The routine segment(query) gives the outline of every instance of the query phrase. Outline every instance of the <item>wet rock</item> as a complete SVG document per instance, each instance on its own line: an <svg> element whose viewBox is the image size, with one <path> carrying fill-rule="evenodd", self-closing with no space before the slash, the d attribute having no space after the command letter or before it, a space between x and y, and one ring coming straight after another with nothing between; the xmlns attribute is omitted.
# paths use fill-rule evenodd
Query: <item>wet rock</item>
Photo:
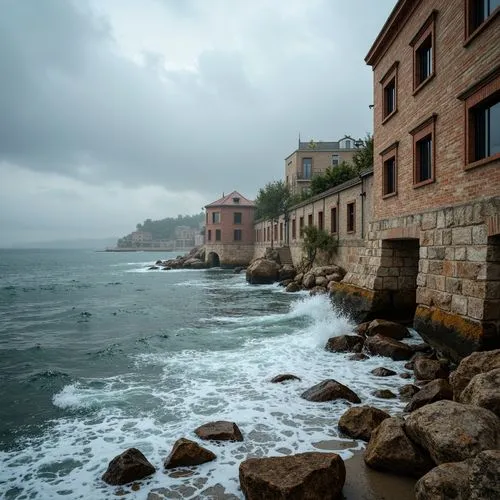
<svg viewBox="0 0 500 500"><path fill-rule="evenodd" d="M380 390L376 390L372 393L375 397L383 399L393 399L397 397L393 392L388 389L378 389Z"/></svg>
<svg viewBox="0 0 500 500"><path fill-rule="evenodd" d="M246 270L246 280L251 284L271 284L278 280L278 274L279 266L274 260L264 259L258 259L253 261Z"/></svg>
<svg viewBox="0 0 500 500"><path fill-rule="evenodd" d="M436 379L426 384L416 393L414 395L404 410L406 412L411 412L426 405L442 400L452 400L453 396L452 388L446 379Z"/></svg>
<svg viewBox="0 0 500 500"><path fill-rule="evenodd" d="M164 462L165 469L168 469L185 466L193 466L202 464L216 459L216 455L208 449L202 447L195 442L184 438L182 438L176 441L171 452Z"/></svg>
<svg viewBox="0 0 500 500"><path fill-rule="evenodd" d="M295 269L293 265L288 264L284 264L279 270L279 280L289 280L287 279L293 280L297 274Z"/></svg>
<svg viewBox="0 0 500 500"><path fill-rule="evenodd" d="M111 485L121 485L142 479L155 473L155 468L137 448L130 448L125 451L111 460L106 471L102 477L103 481Z"/></svg>
<svg viewBox="0 0 500 500"><path fill-rule="evenodd" d="M291 292L289 293L297 292L301 290L301 286L295 281L293 281L287 285L285 289L286 292Z"/></svg>
<svg viewBox="0 0 500 500"><path fill-rule="evenodd" d="M436 467L419 479L415 486L415 494L416 500L436 500L440 499L469 500L470 496L469 482L468 477L471 464L467 461L459 462L445 463Z"/></svg>
<svg viewBox="0 0 500 500"><path fill-rule="evenodd" d="M319 266L312 269L311 272L314 276L318 277L321 276L325 277L329 275L336 274L338 274L342 276L341 280L345 275L345 271L340 267L335 265L329 265L327 266Z"/></svg>
<svg viewBox="0 0 500 500"><path fill-rule="evenodd" d="M158 266L154 265L150 266L149 265L148 270L158 270L159 268Z"/></svg>
<svg viewBox="0 0 500 500"><path fill-rule="evenodd" d="M399 389L399 391L400 399L405 400L409 400L422 389L412 384L408 384L403 386Z"/></svg>
<svg viewBox="0 0 500 500"><path fill-rule="evenodd" d="M325 287L319 286L314 286L309 292L311 296L318 295L326 294L327 293L327 289Z"/></svg>
<svg viewBox="0 0 500 500"><path fill-rule="evenodd" d="M417 344L413 344L412 347L415 352L419 352L427 354L432 354L433 350L432 346L431 346L425 342L424 342Z"/></svg>
<svg viewBox="0 0 500 500"><path fill-rule="evenodd" d="M235 267L233 270L233 274L239 274L245 269L242 267Z"/></svg>
<svg viewBox="0 0 500 500"><path fill-rule="evenodd" d="M491 411L500 417L500 369L495 369L488 372L478 374L474 376L458 398L461 403L469 404L485 408Z"/></svg>
<svg viewBox="0 0 500 500"><path fill-rule="evenodd" d="M194 257L189 257L191 258L186 259L183 264L183 268L192 269L202 269L206 267L206 266L205 262L200 259L198 259Z"/></svg>
<svg viewBox="0 0 500 500"><path fill-rule="evenodd" d="M476 352L461 360L457 368L450 376L450 382L453 388L454 394L454 399L458 400L461 393L466 387L474 376L480 373L484 373L494 369L500 368L500 349L490 351Z"/></svg>
<svg viewBox="0 0 500 500"><path fill-rule="evenodd" d="M239 475L241 488L247 500L280 499L334 500L339 498L345 481L345 466L340 456L332 453L309 452L289 456L261 458L250 458L241 463L239 469Z"/></svg>
<svg viewBox="0 0 500 500"><path fill-rule="evenodd" d="M368 406L359 406L350 408L340 417L338 424L339 430L346 435L355 439L361 439L365 441L369 441L372 431L379 426L382 421L391 417L388 413L376 408Z"/></svg>
<svg viewBox="0 0 500 500"><path fill-rule="evenodd" d="M299 273L295 276L294 281L295 281L301 285L302 285L303 277L304 277L304 273Z"/></svg>
<svg viewBox="0 0 500 500"><path fill-rule="evenodd" d="M340 399L344 399L353 403L360 403L361 401L355 392L344 385L332 379L328 379L317 384L303 392L300 396L304 399L315 402L322 402Z"/></svg>
<svg viewBox="0 0 500 500"><path fill-rule="evenodd" d="M155 265L160 266L163 264L162 260L157 260L155 263Z"/></svg>
<svg viewBox="0 0 500 500"><path fill-rule="evenodd" d="M226 421L215 421L203 425L195 429L195 433L202 439L206 440L227 441L243 441L243 437L239 428L235 423Z"/></svg>
<svg viewBox="0 0 500 500"><path fill-rule="evenodd" d="M409 336L408 329L402 325L394 322L381 319L375 319L369 323L366 332L367 336L381 335L387 337L397 340L401 340Z"/></svg>
<svg viewBox="0 0 500 500"><path fill-rule="evenodd" d="M364 337L371 322L367 321L369 322L364 322L359 324L354 328L354 332Z"/></svg>
<svg viewBox="0 0 500 500"><path fill-rule="evenodd" d="M500 420L493 413L486 409L469 405L460 404L452 401L442 400L422 407L409 415L405 423L405 431L412 440L427 450L436 464L461 461L472 457L485 450L498 448L500 444Z"/></svg>
<svg viewBox="0 0 500 500"><path fill-rule="evenodd" d="M291 380L296 380L300 381L301 379L298 377L292 374L281 374L274 377L269 381L272 383L280 383Z"/></svg>
<svg viewBox="0 0 500 500"><path fill-rule="evenodd" d="M306 273L303 278L302 285L305 289L310 289L314 287L316 283L316 279L313 273Z"/></svg>
<svg viewBox="0 0 500 500"><path fill-rule="evenodd" d="M411 374L407 372L404 372L399 375L401 377L399 378L405 379L409 379L413 376Z"/></svg>
<svg viewBox="0 0 500 500"><path fill-rule="evenodd" d="M315 282L315 286L317 286L326 287L326 286L328 283L327 279L325 277L319 276L320 277L316 277Z"/></svg>
<svg viewBox="0 0 500 500"><path fill-rule="evenodd" d="M357 335L342 335L329 338L325 347L326 350L333 352L353 352L356 346L363 346L364 340L363 338Z"/></svg>
<svg viewBox="0 0 500 500"><path fill-rule="evenodd" d="M498 500L500 497L500 450L488 450L480 453L475 457L472 463L469 475L470 496L470 500Z"/></svg>
<svg viewBox="0 0 500 500"><path fill-rule="evenodd" d="M289 284L294 283L294 281L290 279L287 279L279 282L279 286L281 286L286 288Z"/></svg>
<svg viewBox="0 0 500 500"><path fill-rule="evenodd" d="M426 357L416 357L414 364L414 374L417 379L422 380L447 379L449 374L447 367L442 365L439 361L425 358Z"/></svg>
<svg viewBox="0 0 500 500"><path fill-rule="evenodd" d="M412 357L413 353L412 349L408 345L388 337L385 337L377 334L371 337L367 337L365 344L365 348L371 354L389 357L396 361L409 359Z"/></svg>
<svg viewBox="0 0 500 500"><path fill-rule="evenodd" d="M355 353L348 357L349 360L358 361L363 361L370 358L370 357L363 353Z"/></svg>
<svg viewBox="0 0 500 500"><path fill-rule="evenodd" d="M397 374L395 371L388 369L384 367L379 367L372 370L371 373L376 376L381 377L393 376Z"/></svg>
<svg viewBox="0 0 500 500"><path fill-rule="evenodd" d="M386 471L398 474L419 477L428 472L434 465L428 454L421 448L411 441L404 431L404 420L398 417L394 417L383 420L379 426L372 432L370 440L364 453L364 460L367 465L377 470Z"/></svg>

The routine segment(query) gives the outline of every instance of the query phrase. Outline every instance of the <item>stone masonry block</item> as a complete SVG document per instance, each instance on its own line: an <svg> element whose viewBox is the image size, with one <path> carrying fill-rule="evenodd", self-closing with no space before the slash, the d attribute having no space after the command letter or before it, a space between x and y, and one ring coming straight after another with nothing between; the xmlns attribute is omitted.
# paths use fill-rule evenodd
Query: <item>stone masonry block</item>
<svg viewBox="0 0 500 500"><path fill-rule="evenodd" d="M475 203L473 206L473 223L479 223L484 222L484 207L483 203Z"/></svg>
<svg viewBox="0 0 500 500"><path fill-rule="evenodd" d="M439 210L437 213L436 227L441 229L446 227L446 223L444 222L446 221L445 217L445 213L443 210Z"/></svg>
<svg viewBox="0 0 500 500"><path fill-rule="evenodd" d="M419 259L419 271L426 274L429 272L429 261L425 259L421 259L420 261Z"/></svg>
<svg viewBox="0 0 500 500"><path fill-rule="evenodd" d="M422 230L426 230L433 229L436 227L437 217L437 213L435 212L429 212L431 213L426 213L422 215L422 219L421 226Z"/></svg>
<svg viewBox="0 0 500 500"><path fill-rule="evenodd" d="M458 247L456 248L455 249L455 260L459 261L462 260L466 260L466 247Z"/></svg>
<svg viewBox="0 0 500 500"><path fill-rule="evenodd" d="M446 277L444 276L436 276L435 279L435 285L437 290L442 291L446 291Z"/></svg>
<svg viewBox="0 0 500 500"><path fill-rule="evenodd" d="M483 225L472 226L472 240L473 244L480 245L488 244L487 243L488 237L487 230L487 226L483 224Z"/></svg>
<svg viewBox="0 0 500 500"><path fill-rule="evenodd" d="M426 259L428 255L428 248L424 246L420 246L419 251L419 256L422 260L422 258Z"/></svg>
<svg viewBox="0 0 500 500"><path fill-rule="evenodd" d="M473 206L471 205L466 205L465 208L465 224L468 225L472 224L473 222Z"/></svg>
<svg viewBox="0 0 500 500"><path fill-rule="evenodd" d="M446 260L444 261L443 262L443 269L442 274L445 276L452 277L456 277L458 276L457 269L457 261L450 260Z"/></svg>
<svg viewBox="0 0 500 500"><path fill-rule="evenodd" d="M430 246L434 245L434 232L433 230L430 230L426 231L421 231L420 244L422 246Z"/></svg>
<svg viewBox="0 0 500 500"><path fill-rule="evenodd" d="M485 244L481 246L468 246L467 249L467 260L469 261L482 262L486 261L487 252L487 248Z"/></svg>
<svg viewBox="0 0 500 500"><path fill-rule="evenodd" d="M447 246L446 248L445 246L445 259L448 260L454 260L455 258L455 249L456 248Z"/></svg>
<svg viewBox="0 0 500 500"><path fill-rule="evenodd" d="M452 294L445 292L439 291L435 291L432 296L433 302L436 306L444 310L449 311L451 307L451 304Z"/></svg>
<svg viewBox="0 0 500 500"><path fill-rule="evenodd" d="M453 227L454 225L454 219L453 208L447 208L445 211L445 227L448 228Z"/></svg>
<svg viewBox="0 0 500 500"><path fill-rule="evenodd" d="M457 294L461 294L462 292L462 282L463 280L456 278L451 277L447 277L446 280L446 291L450 293Z"/></svg>
<svg viewBox="0 0 500 500"><path fill-rule="evenodd" d="M479 298L485 298L486 294L486 281L480 281L464 279L462 282L462 294L466 296L474 297Z"/></svg>
<svg viewBox="0 0 500 500"><path fill-rule="evenodd" d="M457 206L459 207L454 207L453 211L454 213L454 225L457 226L461 226L465 225L465 206Z"/></svg>
<svg viewBox="0 0 500 500"><path fill-rule="evenodd" d="M481 265L477 263L469 262L465 262L459 261L461 262L457 262L457 277L468 279L477 279L479 273L481 269Z"/></svg>
<svg viewBox="0 0 500 500"><path fill-rule="evenodd" d="M481 299L470 297L468 300L467 314L472 318L482 320L484 315L484 301Z"/></svg>
<svg viewBox="0 0 500 500"><path fill-rule="evenodd" d="M451 245L452 243L452 230L450 229L446 229L442 231L442 244L446 246L447 245Z"/></svg>
<svg viewBox="0 0 500 500"><path fill-rule="evenodd" d="M471 227L460 227L452 229L452 243L455 245L468 245L472 243L472 232Z"/></svg>
<svg viewBox="0 0 500 500"><path fill-rule="evenodd" d="M442 274L443 270L443 261L441 260L430 260L429 263L429 272L432 274Z"/></svg>
<svg viewBox="0 0 500 500"><path fill-rule="evenodd" d="M451 307L451 312L462 315L467 315L467 298L461 295L454 295L452 296Z"/></svg>
<svg viewBox="0 0 500 500"><path fill-rule="evenodd" d="M438 246L443 245L443 230L440 229L436 229L435 232L434 244Z"/></svg>
<svg viewBox="0 0 500 500"><path fill-rule="evenodd" d="M419 273L416 281L417 285L421 287L425 287L427 283L427 275L423 274L424 273Z"/></svg>
<svg viewBox="0 0 500 500"><path fill-rule="evenodd" d="M440 259L440 260L444 259L445 255L445 247L439 246L435 246L433 247L429 247L428 250L428 258L431 259Z"/></svg>
<svg viewBox="0 0 500 500"><path fill-rule="evenodd" d="M430 306L432 303L432 293L429 289L420 287L418 287L416 293L416 303L419 304Z"/></svg>

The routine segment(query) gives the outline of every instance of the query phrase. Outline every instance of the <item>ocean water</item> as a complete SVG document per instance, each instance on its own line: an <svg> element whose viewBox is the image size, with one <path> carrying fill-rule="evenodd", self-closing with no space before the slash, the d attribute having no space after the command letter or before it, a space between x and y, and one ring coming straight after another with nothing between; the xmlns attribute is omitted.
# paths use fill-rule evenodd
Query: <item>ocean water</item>
<svg viewBox="0 0 500 500"><path fill-rule="evenodd" d="M248 286L243 276L221 269L200 270L146 271L157 258L169 258L176 254L116 253L61 250L0 250L0 495L7 499L110 499L122 495L129 499L146 499L150 490L165 488L172 498L208 498L215 485L237 498L243 498L239 489L238 466L246 457L282 455L313 450L323 440L345 440L339 452L345 459L363 445L338 436L337 421L348 406L346 402L312 403L299 398L304 389L331 377L354 389L364 404L373 404L394 414L404 406L399 400L379 400L370 393L378 388L394 390L408 382L398 377L381 378L370 375L370 370L381 365L403 373L403 363L375 357L363 362L347 361L347 355L326 352L323 347L329 337L350 332L353 325L322 296L310 297L307 293L287 294L278 285ZM201 443L216 453L218 460L198 467L186 474L166 473L161 466L178 437L197 439L193 429L212 420L236 421L244 436L243 443ZM139 483L140 488L107 486L101 479L110 459L130 447L139 448L158 470L152 477ZM302 380L275 385L268 381L279 373L294 373Z"/></svg>

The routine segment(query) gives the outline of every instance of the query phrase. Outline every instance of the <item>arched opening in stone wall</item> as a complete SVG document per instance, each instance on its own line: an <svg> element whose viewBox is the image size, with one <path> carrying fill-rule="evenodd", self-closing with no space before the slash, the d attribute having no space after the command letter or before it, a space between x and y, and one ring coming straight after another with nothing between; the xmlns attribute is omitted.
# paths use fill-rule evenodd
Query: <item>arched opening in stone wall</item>
<svg viewBox="0 0 500 500"><path fill-rule="evenodd" d="M419 262L419 239L387 239L382 241L381 264L378 270L377 274L379 285L382 290L391 309L388 315L394 319L408 321L412 321L416 307L416 300L417 278Z"/></svg>
<svg viewBox="0 0 500 500"><path fill-rule="evenodd" d="M220 259L218 254L214 252L210 252L207 257L207 263L209 267L220 267Z"/></svg>
<svg viewBox="0 0 500 500"><path fill-rule="evenodd" d="M487 330L491 338L485 339L487 347L492 349L500 347L500 234L488 237L486 253L486 284L485 291L484 314L483 313L484 320L489 326Z"/></svg>

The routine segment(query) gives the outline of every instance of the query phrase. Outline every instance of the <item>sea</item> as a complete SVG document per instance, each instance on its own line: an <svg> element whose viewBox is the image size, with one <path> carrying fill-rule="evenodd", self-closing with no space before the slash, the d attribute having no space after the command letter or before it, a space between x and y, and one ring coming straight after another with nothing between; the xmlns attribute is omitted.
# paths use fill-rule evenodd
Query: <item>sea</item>
<svg viewBox="0 0 500 500"><path fill-rule="evenodd" d="M328 352L323 348L329 337L350 333L354 325L342 311L335 310L326 296L310 296L307 292L287 293L279 285L248 285L243 274L221 269L152 271L147 268L158 259L173 258L175 254L97 252L86 250L0 250L0 497L7 499L146 499L151 491L159 491L167 498L243 498L238 481L238 464L249 457L280 456L309 451L323 451L326 441L346 460L364 444L339 435L337 421L350 405L344 401L313 403L300 398L302 391L331 377L355 391L363 402L397 414L404 405L398 398L391 400L378 399L371 393L384 387L395 392L408 381L398 377L375 377L369 372L380 365L404 373L403 363L376 356L364 361L348 361L348 355ZM180 437L199 441L194 431L200 425L217 420L235 421L244 436L244 442L201 442L218 456L215 461L184 471L165 471L162 463ZM105 484L101 478L110 460L132 446L142 451L158 472L136 484L116 487ZM281 384L269 383L272 376L288 372L301 378ZM420 341L414 331L410 342Z"/></svg>

